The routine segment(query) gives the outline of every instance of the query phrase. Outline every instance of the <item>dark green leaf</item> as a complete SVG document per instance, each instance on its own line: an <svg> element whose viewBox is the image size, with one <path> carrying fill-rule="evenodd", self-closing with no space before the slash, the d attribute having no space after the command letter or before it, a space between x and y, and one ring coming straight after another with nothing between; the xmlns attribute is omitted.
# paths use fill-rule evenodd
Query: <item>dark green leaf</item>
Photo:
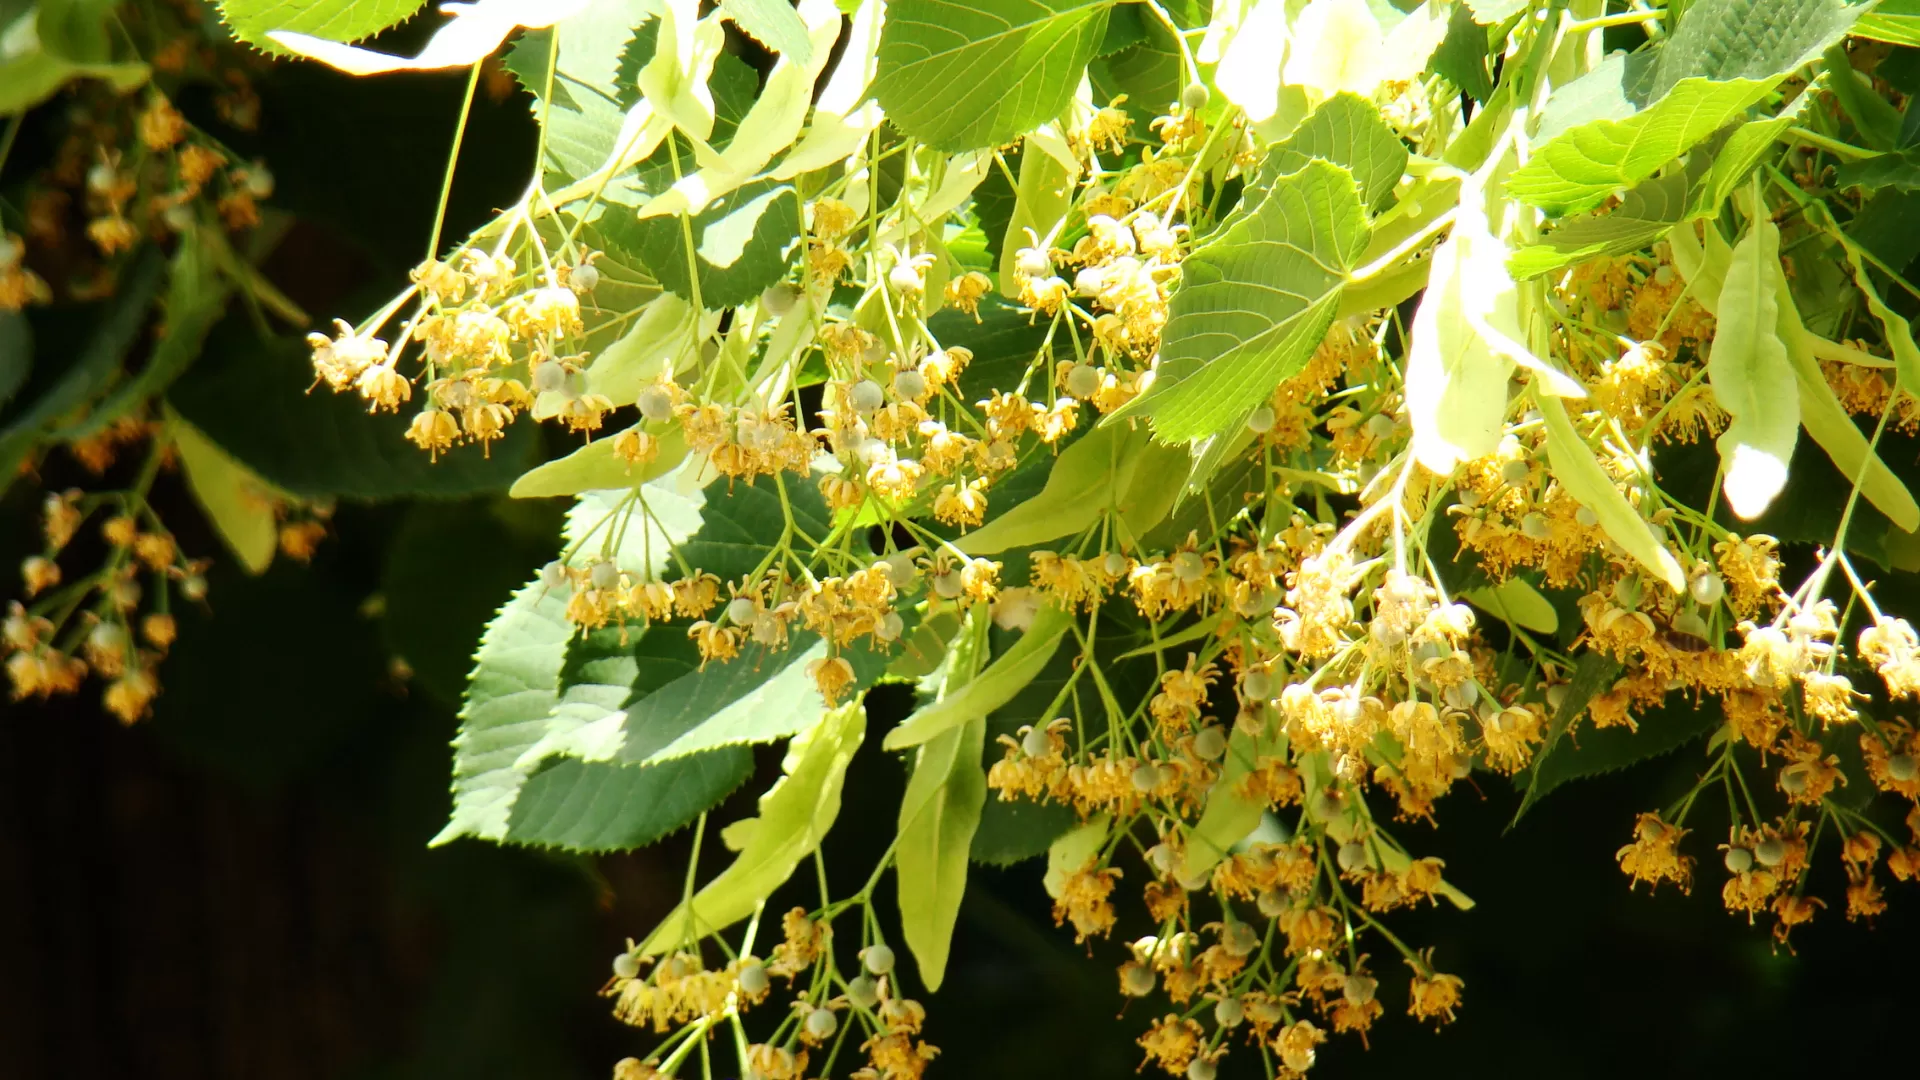
<svg viewBox="0 0 1920 1080"><path fill-rule="evenodd" d="M1834 184L1840 188L1859 188L1870 192L1889 188L1902 193L1920 190L1920 147L1843 163L1835 170Z"/></svg>
<svg viewBox="0 0 1920 1080"><path fill-rule="evenodd" d="M752 752L741 746L719 749L645 767L555 759L529 777L513 806L506 836L509 842L591 852L628 850L645 846L688 824L739 787L753 772Z"/></svg>
<svg viewBox="0 0 1920 1080"><path fill-rule="evenodd" d="M480 446L460 446L434 460L403 438L410 417L405 414L368 416L358 397L308 389L313 381L308 345L294 337L261 338L244 320L228 319L208 337L202 359L174 384L167 398L182 415L222 447L274 485L299 496L384 499L414 496L452 497L504 490L531 465L539 446L533 423L522 420L485 454Z"/></svg>
<svg viewBox="0 0 1920 1080"><path fill-rule="evenodd" d="M1487 25L1476 21L1474 13L1468 4L1460 3L1453 8L1445 37L1429 61L1432 71L1447 79L1463 92L1484 103L1492 96L1493 84L1487 61L1488 45ZM1490 24L1501 20L1486 17L1483 23Z"/></svg>
<svg viewBox="0 0 1920 1080"><path fill-rule="evenodd" d="M666 289L688 300L696 298L709 310L744 304L785 277L799 244L800 202L793 185L764 179L738 188L715 200L689 222L676 215L637 219L621 208L609 208L595 223L611 249L629 254ZM665 191L674 181L671 165L641 172L644 191ZM687 247L690 229L692 251Z"/></svg>
<svg viewBox="0 0 1920 1080"><path fill-rule="evenodd" d="M17 475L19 464L30 454L47 429L69 412L83 406L101 392L120 371L126 355L145 324L148 309L162 278L165 264L158 250L150 247L126 273L93 334L56 380L0 431L0 493Z"/></svg>

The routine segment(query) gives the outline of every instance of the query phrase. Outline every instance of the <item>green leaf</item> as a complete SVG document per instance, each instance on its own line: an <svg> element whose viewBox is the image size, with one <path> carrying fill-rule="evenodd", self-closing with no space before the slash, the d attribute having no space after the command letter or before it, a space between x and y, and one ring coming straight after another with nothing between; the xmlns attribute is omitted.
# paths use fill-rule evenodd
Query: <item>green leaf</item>
<svg viewBox="0 0 1920 1080"><path fill-rule="evenodd" d="M1733 249L1732 259L1718 296L1716 330L1708 360L1708 381L1719 404L1733 417L1717 443L1723 463L1723 485L1731 510L1748 521L1762 514L1784 485L1800 426L1799 395L1795 392L1792 366L1778 329L1779 315L1775 278L1780 276L1777 229L1769 220L1757 220Z"/></svg>
<svg viewBox="0 0 1920 1080"><path fill-rule="evenodd" d="M1778 308L1776 333L1783 340L1797 385L1800 422L1826 453L1850 487L1857 482L1862 495L1899 529L1910 533L1920 529L1920 507L1902 480L1885 465L1838 399L1807 344L1808 337L1783 273L1772 275Z"/></svg>
<svg viewBox="0 0 1920 1080"><path fill-rule="evenodd" d="M108 82L116 92L124 93L146 82L151 73L147 64L129 59L115 61L106 19L113 5L90 2L31 5L9 17L14 8L0 9L0 46L0 116L25 112L56 94L69 81L82 78L99 78Z"/></svg>
<svg viewBox="0 0 1920 1080"><path fill-rule="evenodd" d="M1835 169L1835 186L1843 189L1858 188L1869 192L1889 188L1902 192L1920 191L1920 148L1910 148L1901 151L1886 153L1843 163Z"/></svg>
<svg viewBox="0 0 1920 1080"><path fill-rule="evenodd" d="M966 887L969 854L986 799L986 785L982 762L987 722L984 710L922 745L902 799L897 833L895 874L903 935L917 960L921 981L930 992L938 989L943 980L954 928ZM939 694L942 700L962 690L978 670L983 635L971 635L969 626L960 631L965 643L949 654ZM974 608L970 619L984 620L981 607Z"/></svg>
<svg viewBox="0 0 1920 1080"><path fill-rule="evenodd" d="M1591 648L1580 654L1560 705L1553 712L1541 747L1527 773L1527 783L1521 804L1508 828L1512 828L1545 792L1540 785L1543 765L1556 750L1560 741L1588 706L1593 698L1610 688L1623 666L1609 654Z"/></svg>
<svg viewBox="0 0 1920 1080"><path fill-rule="evenodd" d="M219 15L238 40L272 53L287 54L285 50L266 36L273 31L295 31L342 42L356 42L407 19L426 5L427 0L218 0Z"/></svg>
<svg viewBox="0 0 1920 1080"><path fill-rule="evenodd" d="M727 797L753 774L753 754L746 747L733 747L698 754L653 766L638 767L556 758L527 778L511 809L507 841L584 852L622 851L643 847L684 826Z"/></svg>
<svg viewBox="0 0 1920 1080"><path fill-rule="evenodd" d="M1348 170L1318 159L1275 180L1269 193L1248 215L1193 252L1182 265L1181 287L1172 300L1155 381L1130 407L1109 417L1138 413L1152 418L1156 436L1167 443L1201 439L1225 430L1270 395L1275 386L1304 367L1334 317L1341 289L1366 243L1366 224L1358 188Z"/></svg>
<svg viewBox="0 0 1920 1080"><path fill-rule="evenodd" d="M1076 174L1052 155L1030 143L1021 155L1014 203L1001 241L998 266L1002 295L1010 299L1018 297L1015 272L1019 250L1040 244L1043 248L1055 234L1070 209Z"/></svg>
<svg viewBox="0 0 1920 1080"><path fill-rule="evenodd" d="M798 63L805 63L812 58L813 49L806 27L789 0L720 0L721 11L745 33L769 49L789 57Z"/></svg>
<svg viewBox="0 0 1920 1080"><path fill-rule="evenodd" d="M1616 207L1602 214L1565 221L1544 236L1542 243L1517 250L1508 263L1514 278L1524 280L1596 257L1637 251L1657 241L1686 216L1690 202L1691 176L1677 172L1639 183L1626 193Z"/></svg>
<svg viewBox="0 0 1920 1080"><path fill-rule="evenodd" d="M1646 569L1678 593L1687 581L1678 563L1651 526L1640 515L1594 457L1593 451L1574 429L1559 398L1536 391L1533 398L1546 427L1549 464L1553 476L1576 502L1594 512L1608 536Z"/></svg>
<svg viewBox="0 0 1920 1080"><path fill-rule="evenodd" d="M785 775L759 800L759 813L749 828L729 827L728 833L745 838L735 862L666 917L641 945L642 955L655 955L724 928L748 916L791 876L802 859L816 850L838 816L846 769L865 736L866 718L863 706L856 702L828 713L815 726L793 740L783 765Z"/></svg>
<svg viewBox="0 0 1920 1080"><path fill-rule="evenodd" d="M226 310L233 287L221 274L207 245L226 243L222 237L196 230L183 235L170 267L167 295L162 306L162 334L145 364L137 374L119 384L89 411L83 421L55 432L57 437L72 440L96 435L122 416L165 390L198 358L207 335Z"/></svg>
<svg viewBox="0 0 1920 1080"><path fill-rule="evenodd" d="M884 738L883 745L886 750L899 750L919 745L968 722L972 717L985 715L1007 703L1044 668L1073 623L1073 615L1051 604L1043 606L1021 638L957 692L917 710Z"/></svg>
<svg viewBox="0 0 1920 1080"><path fill-rule="evenodd" d="M1686 79L1705 78L1719 81L1768 79L1783 76L1810 62L1842 38L1865 6L1842 0L1698 0L1687 5L1683 18L1658 51L1643 100L1660 98Z"/></svg>
<svg viewBox="0 0 1920 1080"><path fill-rule="evenodd" d="M1522 628L1551 636L1559 631L1559 616L1552 604L1524 579L1513 577L1496 585L1466 590L1460 596L1482 610Z"/></svg>
<svg viewBox="0 0 1920 1080"><path fill-rule="evenodd" d="M430 843L440 845L464 835L499 841L507 839L512 810L527 777L519 765L520 758L546 735L551 711L558 700L560 675L573 627L565 618L568 590L547 588L538 578L519 589L485 629L476 656L454 745L453 791L454 805L450 821Z"/></svg>
<svg viewBox="0 0 1920 1080"><path fill-rule="evenodd" d="M167 419L171 440L180 457L188 487L231 551L249 573L258 575L271 563L277 549L278 533L275 505L280 493L169 409Z"/></svg>
<svg viewBox="0 0 1920 1080"><path fill-rule="evenodd" d="M705 309L714 310L746 303L785 277L799 245L801 204L793 185L769 179L748 183L713 200L700 213L684 220L678 215L638 218L619 209L610 209L597 220L597 226L610 247L629 254L673 294L692 301L696 295ZM670 164L641 171L642 187L651 193L668 190L675 178ZM688 228L692 238L691 252L687 244Z"/></svg>
<svg viewBox="0 0 1920 1080"><path fill-rule="evenodd" d="M1110 20L1107 44L1087 68L1096 103L1106 103L1123 94L1127 97L1122 107L1134 121L1136 138L1145 136L1145 126L1161 115L1166 115L1183 91L1182 60L1175 40L1157 20L1137 15L1123 22L1122 13L1136 12L1142 5L1128 3L1118 6ZM1129 45L1116 49L1110 47L1115 39L1114 30L1124 25L1136 26L1139 32Z"/></svg>
<svg viewBox="0 0 1920 1080"><path fill-rule="evenodd" d="M1868 146L1880 150L1896 149L1902 121L1901 114L1874 90L1870 79L1854 69L1844 45L1836 44L1827 50L1824 58L1827 78L1825 86L1833 94Z"/></svg>
<svg viewBox="0 0 1920 1080"><path fill-rule="evenodd" d="M903 132L942 151L955 152L1002 145L1062 113L1106 32L1110 0L894 0L888 7L879 46L873 92L890 119Z"/></svg>
<svg viewBox="0 0 1920 1080"><path fill-rule="evenodd" d="M895 843L895 877L900 899L900 929L920 966L920 979L930 992L938 989L947 974L947 960L962 897L966 896L966 864L983 805L987 802L987 773L981 769L981 753L987 744L987 715L979 712L963 724L936 736L920 749L900 803L900 822ZM984 608L975 605L957 634L937 679L937 698L945 701L971 681L986 655L988 618Z"/></svg>
<svg viewBox="0 0 1920 1080"><path fill-rule="evenodd" d="M1590 727L1573 737L1570 744L1540 758L1532 770L1526 805L1536 802L1569 781L1614 772L1671 752L1706 735L1724 721L1718 698L1707 697L1697 703L1682 696L1670 696L1668 702L1637 716L1638 731L1622 726L1599 729Z"/></svg>
<svg viewBox="0 0 1920 1080"><path fill-rule="evenodd" d="M1221 771L1207 793L1201 816L1187 834L1179 878L1184 881L1192 882L1211 871L1238 844L1259 826L1268 807L1264 798L1250 797L1240 789L1247 777L1257 769L1261 758L1283 754L1288 739L1278 723L1270 723L1260 737L1251 736L1238 724L1231 731Z"/></svg>
<svg viewBox="0 0 1920 1080"><path fill-rule="evenodd" d="M1859 18L1850 31L1855 36L1907 46L1920 46L1920 3L1915 0L1883 0L1872 12Z"/></svg>
<svg viewBox="0 0 1920 1080"><path fill-rule="evenodd" d="M542 125L549 187L556 188L590 175L607 163L619 138L626 109L617 95L633 85L631 78L618 79L623 54L638 38L643 27L648 41L658 32L651 0L595 0L551 28L523 32L504 57L504 65L530 93L532 116ZM615 205L633 206L639 198L628 175L610 181L600 199ZM545 101L551 57L553 101ZM639 60L651 57L650 44Z"/></svg>
<svg viewBox="0 0 1920 1080"><path fill-rule="evenodd" d="M1361 187L1364 205L1378 208L1401 179L1408 160L1408 151L1371 102L1342 91L1313 111L1290 135L1270 149L1259 177L1243 196L1243 204L1252 205L1270 189L1272 177L1301 170L1316 158L1344 167Z"/></svg>
<svg viewBox="0 0 1920 1080"><path fill-rule="evenodd" d="M1062 835L1050 845L1047 852L1048 864L1043 880L1048 895L1056 899L1061 897L1067 877L1084 867L1098 854L1111 831L1112 819L1108 814L1099 814Z"/></svg>
<svg viewBox="0 0 1920 1080"><path fill-rule="evenodd" d="M516 479L509 490L510 496L520 499L576 495L588 491L625 488L649 482L673 471L684 461L686 452L682 429L677 426L658 435L658 457L647 465L635 466L616 455L613 438L605 437L583 446L566 456L535 467Z"/></svg>
<svg viewBox="0 0 1920 1080"><path fill-rule="evenodd" d="M20 465L37 446L49 428L66 414L89 403L106 388L121 369L125 357L146 322L148 308L160 284L165 265L158 250L150 248L124 273L121 282L79 354L70 360L56 380L0 430L0 494L4 492L18 474Z"/></svg>
<svg viewBox="0 0 1920 1080"><path fill-rule="evenodd" d="M1489 43L1488 26L1504 21L1483 15L1476 19L1475 13L1467 3L1458 3L1452 10L1445 37L1430 59L1430 67L1433 72L1449 80L1461 91L1481 102L1487 101L1492 95L1494 86L1487 62Z"/></svg>
<svg viewBox="0 0 1920 1080"><path fill-rule="evenodd" d="M25 315L17 311L0 311L0 410L4 410L31 373L33 357L33 341L31 325Z"/></svg>
<svg viewBox="0 0 1920 1080"><path fill-rule="evenodd" d="M1624 119L1597 119L1569 128L1544 144L1529 162L1510 176L1507 190L1514 197L1559 216L1594 209L1614 193L1639 183L1765 98L1780 80L1776 77L1714 81L1702 78L1685 79L1651 106Z"/></svg>
<svg viewBox="0 0 1920 1080"><path fill-rule="evenodd" d="M530 465L539 441L535 425L523 419L489 448L461 446L432 459L403 438L410 416L389 414L369 416L359 397L308 389L313 381L309 346L296 337L259 337L246 321L229 318L210 334L201 357L172 387L167 398L183 417L269 482L299 497L337 497L374 500L418 496L454 497L503 490Z"/></svg>
<svg viewBox="0 0 1920 1080"><path fill-rule="evenodd" d="M1074 442L1054 460L1043 490L956 541L956 548L970 555L987 555L1074 535L1097 523L1107 512L1116 512L1129 521L1131 535L1139 536L1165 514L1164 496L1172 493L1165 481L1166 471L1176 465L1180 452L1152 444L1143 428L1099 427ZM1151 514L1150 502L1161 502L1158 515Z"/></svg>

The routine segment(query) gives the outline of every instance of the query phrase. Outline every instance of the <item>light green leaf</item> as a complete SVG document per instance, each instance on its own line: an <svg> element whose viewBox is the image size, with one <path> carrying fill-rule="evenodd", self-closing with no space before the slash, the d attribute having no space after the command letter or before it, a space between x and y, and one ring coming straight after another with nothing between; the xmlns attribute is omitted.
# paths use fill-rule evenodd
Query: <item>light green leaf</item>
<svg viewBox="0 0 1920 1080"><path fill-rule="evenodd" d="M151 74L147 64L131 60L114 61L110 41L106 36L105 12L96 5L72 5L74 25L49 26L46 11L31 4L0 27L0 116L21 113L53 96L69 81L81 78L101 78L122 94L146 82Z"/></svg>
<svg viewBox="0 0 1920 1080"><path fill-rule="evenodd" d="M1461 597L1480 609L1525 629L1548 635L1557 633L1559 628L1558 613L1550 602L1525 580L1515 577L1493 586L1470 589L1461 593Z"/></svg>
<svg viewBox="0 0 1920 1080"><path fill-rule="evenodd" d="M427 0L218 0L219 15L238 40L273 53L286 54L286 50L269 39L267 34L277 31L299 32L340 42L356 42L407 19L426 5Z"/></svg>
<svg viewBox="0 0 1920 1080"><path fill-rule="evenodd" d="M1717 443L1723 464L1723 487L1731 510L1744 520L1759 517L1785 485L1789 463L1800 427L1799 398L1793 387L1792 367L1778 329L1779 315L1774 278L1780 277L1777 228L1764 218L1755 222L1736 245L1717 300L1718 320L1708 360L1708 380L1717 401L1733 417Z"/></svg>
<svg viewBox="0 0 1920 1080"><path fill-rule="evenodd" d="M1015 201L1001 244L998 269L1002 295L1010 299L1017 298L1020 291L1015 278L1019 250L1038 245L1044 247L1064 219L1071 203L1075 172L1030 142L1021 155Z"/></svg>
<svg viewBox="0 0 1920 1080"><path fill-rule="evenodd" d="M1687 582L1678 562L1651 527L1639 514L1595 458L1591 448L1573 427L1559 398L1536 392L1533 399L1545 422L1550 470L1553 476L1576 502L1594 511L1607 535L1646 569L1678 593Z"/></svg>
<svg viewBox="0 0 1920 1080"><path fill-rule="evenodd" d="M1190 883L1211 871L1238 844L1259 826L1268 807L1264 799L1250 797L1240 790L1246 778L1258 768L1261 759L1282 753L1287 741L1278 723L1271 723L1259 738L1248 734L1239 724L1232 729L1221 771L1207 793L1202 815L1187 834L1179 880Z"/></svg>
<svg viewBox="0 0 1920 1080"><path fill-rule="evenodd" d="M970 848L986 801L986 781L982 765L987 719L983 711L921 745L902 801L895 850L899 908L903 934L917 961L922 982L930 992L940 988L950 951L952 935L966 887ZM974 674L980 658L978 649L956 647L949 655L940 693L941 701L961 691ZM967 627L962 629L963 638L972 638Z"/></svg>
<svg viewBox="0 0 1920 1080"><path fill-rule="evenodd" d="M1855 284L1861 291L1870 311L1881 326L1884 340L1892 353L1900 387L1909 393L1920 394L1920 347L1913 336L1910 322L1887 305L1875 285L1868 265L1853 246L1843 244L1842 249L1847 259Z"/></svg>
<svg viewBox="0 0 1920 1080"><path fill-rule="evenodd" d="M1573 127L1546 142L1529 162L1507 180L1510 195L1559 216L1594 209L1614 193L1637 184L1766 97L1780 80L1775 78L1716 81L1700 78L1685 79L1651 106L1624 119L1598 119Z"/></svg>
<svg viewBox="0 0 1920 1080"><path fill-rule="evenodd" d="M987 773L981 769L981 755L987 746L987 715L982 713L922 745L900 803L900 822L895 847L895 879L900 895L900 929L920 966L920 982L937 991L947 971L947 958L962 897L966 896L966 865L983 806L987 805ZM971 682L986 658L988 621L985 607L975 605L956 635L937 679L937 700L947 700Z"/></svg>
<svg viewBox="0 0 1920 1080"><path fill-rule="evenodd" d="M1058 899L1062 896L1065 881L1072 874L1083 868L1098 855L1111 830L1112 820L1108 814L1099 814L1062 835L1049 846L1047 854L1047 869L1042 880L1049 896Z"/></svg>
<svg viewBox="0 0 1920 1080"><path fill-rule="evenodd" d="M905 133L945 152L1000 146L1062 113L1106 32L1109 0L895 0L888 7L882 30L873 91L889 119Z"/></svg>
<svg viewBox="0 0 1920 1080"><path fill-rule="evenodd" d="M791 58L797 63L806 64L813 58L814 49L804 23L788 0L721 0L720 8L741 30L769 49Z"/></svg>
<svg viewBox="0 0 1920 1080"><path fill-rule="evenodd" d="M632 81L619 79L623 56L631 49L643 50L642 60L653 55L651 43L657 36L656 4L646 0L596 0L548 29L523 32L504 56L504 65L529 93L532 116L543 128L549 188L556 189L594 174L613 157L625 133L630 140L639 135L624 128L628 111L618 96ZM630 174L612 177L599 194L601 202L629 207L639 200ZM543 101L552 69L553 101Z"/></svg>
<svg viewBox="0 0 1920 1080"><path fill-rule="evenodd" d="M617 456L613 437L604 437L586 445L566 456L535 467L517 478L508 491L513 498L537 498L576 495L588 491L626 488L652 481L677 469L685 459L686 449L683 434L678 426L658 434L658 457L647 464L636 466Z"/></svg>
<svg viewBox="0 0 1920 1080"><path fill-rule="evenodd" d="M1361 187L1364 205L1377 208L1401 179L1409 157L1406 148L1372 103L1348 93L1337 94L1312 112L1288 137L1270 149L1259 176L1242 196L1246 204L1263 197L1274 176L1296 172L1316 158L1344 167Z"/></svg>
<svg viewBox="0 0 1920 1080"><path fill-rule="evenodd" d="M1920 0L1883 0L1871 12L1859 18L1850 31L1854 36L1909 46L1920 46Z"/></svg>
<svg viewBox="0 0 1920 1080"><path fill-rule="evenodd" d="M1654 100L1674 89L1682 80L1699 77L1722 81L1778 78L1809 63L1842 38L1865 6L1840 0L1699 0L1686 6L1684 17L1659 49L1642 100Z"/></svg>
<svg viewBox="0 0 1920 1080"><path fill-rule="evenodd" d="M1691 176L1678 172L1641 182L1626 193L1617 206L1603 214L1565 221L1543 237L1543 242L1518 250L1509 261L1508 268L1517 280L1531 278L1599 256L1633 252L1653 244L1687 215Z"/></svg>
<svg viewBox="0 0 1920 1080"><path fill-rule="evenodd" d="M960 538L954 546L969 555L986 555L1073 535L1097 523L1109 510L1125 516L1134 535L1140 535L1166 513L1163 506L1156 515L1149 503L1164 502L1173 490L1165 481L1166 471L1176 464L1179 452L1152 445L1144 429L1113 426L1094 429L1058 455L1041 492Z"/></svg>
<svg viewBox="0 0 1920 1080"><path fill-rule="evenodd" d="M729 867L666 917L641 945L642 955L657 955L700 936L716 932L748 916L791 876L801 860L816 850L838 816L847 766L866 735L865 707L856 702L827 713L817 724L793 740L783 765L784 776L759 799L759 815L746 833L740 854Z"/></svg>
<svg viewBox="0 0 1920 1080"><path fill-rule="evenodd" d="M167 413L168 430L179 454L189 489L243 567L251 574L261 574L272 561L278 544L278 527L275 509L278 491L169 409Z"/></svg>
<svg viewBox="0 0 1920 1080"><path fill-rule="evenodd" d="M1784 274L1773 276L1778 309L1777 335L1786 342L1786 349L1798 386L1798 403L1801 423L1850 484L1858 482L1861 494L1901 530L1910 533L1920 529L1920 507L1902 480L1883 463L1837 398L1809 346L1810 336L1803 326Z"/></svg>
<svg viewBox="0 0 1920 1080"><path fill-rule="evenodd" d="M1073 623L1073 615L1049 603L1042 607L1023 636L957 692L917 710L884 738L883 745L886 750L900 750L925 743L938 735L967 723L971 717L984 716L1008 702L1044 668Z"/></svg>
<svg viewBox="0 0 1920 1080"><path fill-rule="evenodd" d="M1173 297L1154 383L1126 409L1111 415L1136 414L1151 417L1156 436L1166 442L1189 442L1224 431L1267 397L1280 382L1302 369L1331 324L1345 280L1365 245L1367 233L1359 189L1347 169L1316 159L1294 173L1279 176L1257 209L1194 251L1182 265L1181 286Z"/></svg>

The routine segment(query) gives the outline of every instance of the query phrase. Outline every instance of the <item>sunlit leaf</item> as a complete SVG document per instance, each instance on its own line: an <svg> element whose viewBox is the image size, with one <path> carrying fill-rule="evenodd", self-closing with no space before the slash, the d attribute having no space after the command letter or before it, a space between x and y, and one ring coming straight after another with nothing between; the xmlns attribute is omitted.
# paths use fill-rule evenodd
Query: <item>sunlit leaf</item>
<svg viewBox="0 0 1920 1080"><path fill-rule="evenodd" d="M906 133L940 150L952 152L1004 144L1064 110L1104 34L1112 0L893 0L887 6L873 91L888 117Z"/></svg>
<svg viewBox="0 0 1920 1080"><path fill-rule="evenodd" d="M1154 383L1123 412L1151 417L1157 438L1170 442L1206 438L1237 422L1271 393L1276 384L1303 368L1333 319L1340 291L1366 242L1364 211L1352 175L1341 167L1316 159L1294 173L1279 176L1257 208L1192 253L1182 265L1181 287L1172 300Z"/></svg>

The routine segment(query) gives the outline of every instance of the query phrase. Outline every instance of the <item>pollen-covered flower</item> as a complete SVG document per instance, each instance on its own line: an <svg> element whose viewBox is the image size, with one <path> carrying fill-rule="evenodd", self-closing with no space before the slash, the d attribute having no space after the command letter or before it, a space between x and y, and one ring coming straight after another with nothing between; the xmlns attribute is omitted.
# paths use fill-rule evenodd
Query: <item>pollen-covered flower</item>
<svg viewBox="0 0 1920 1080"><path fill-rule="evenodd" d="M1645 882L1655 889L1661 881L1672 881L1684 892L1690 891L1691 877L1694 861L1692 857L1679 854L1677 845L1688 831L1662 821L1658 813L1643 813L1637 818L1635 842L1619 850L1616 855L1623 871L1633 878L1635 884Z"/></svg>

